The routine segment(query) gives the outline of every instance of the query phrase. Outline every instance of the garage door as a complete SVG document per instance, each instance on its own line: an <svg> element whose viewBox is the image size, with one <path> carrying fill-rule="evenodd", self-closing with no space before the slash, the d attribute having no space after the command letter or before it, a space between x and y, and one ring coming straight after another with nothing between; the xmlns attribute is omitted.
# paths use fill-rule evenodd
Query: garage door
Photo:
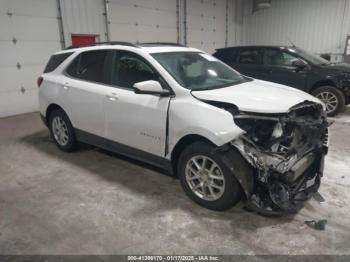
<svg viewBox="0 0 350 262"><path fill-rule="evenodd" d="M226 31L226 0L191 0L186 2L187 14L187 35L186 33L187 41L187 45L190 46L199 48L208 52L213 53L216 48L225 47Z"/></svg>
<svg viewBox="0 0 350 262"><path fill-rule="evenodd" d="M77 36L94 36L96 42L102 42L107 41L106 34L106 23L104 13L105 13L104 0L60 0L62 16L65 45L68 46L72 45L72 37Z"/></svg>
<svg viewBox="0 0 350 262"><path fill-rule="evenodd" d="M142 0L127 1L123 0L110 0L109 3L110 29L110 38L115 41L144 42L177 42L177 29L176 0L150 0L146 1Z"/></svg>
<svg viewBox="0 0 350 262"><path fill-rule="evenodd" d="M36 79L41 74L50 54L60 49L59 28L58 28L56 0L0 0L0 52L1 56L0 63L0 117L34 111L38 110L38 105Z"/></svg>

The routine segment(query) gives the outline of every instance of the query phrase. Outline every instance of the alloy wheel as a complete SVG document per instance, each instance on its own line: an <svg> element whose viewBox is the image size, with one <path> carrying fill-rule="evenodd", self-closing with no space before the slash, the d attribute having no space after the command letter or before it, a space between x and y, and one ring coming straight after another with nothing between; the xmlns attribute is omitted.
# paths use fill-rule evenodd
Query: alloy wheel
<svg viewBox="0 0 350 262"><path fill-rule="evenodd" d="M52 121L52 130L54 138L56 141L60 146L64 146L67 145L69 139L68 130L67 126L64 120L59 116L55 116Z"/></svg>
<svg viewBox="0 0 350 262"><path fill-rule="evenodd" d="M192 192L202 199L208 201L214 201L218 199L223 195L225 188L225 178L222 171L216 162L212 159L206 156L198 155L193 157L187 162L185 170L185 174L187 183Z"/></svg>
<svg viewBox="0 0 350 262"><path fill-rule="evenodd" d="M315 97L319 98L325 105L326 107L326 112L329 113L335 111L338 106L339 102L337 96L330 92L322 92L316 95L318 96Z"/></svg>

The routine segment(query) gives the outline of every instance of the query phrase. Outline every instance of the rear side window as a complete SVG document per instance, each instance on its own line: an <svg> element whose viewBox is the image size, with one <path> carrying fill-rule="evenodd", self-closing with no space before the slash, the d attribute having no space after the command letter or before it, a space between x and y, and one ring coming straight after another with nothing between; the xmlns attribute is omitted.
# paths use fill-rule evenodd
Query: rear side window
<svg viewBox="0 0 350 262"><path fill-rule="evenodd" d="M238 63L243 64L253 64L251 65L257 64L261 64L262 62L262 58L261 51L257 49L247 49L239 52L238 59Z"/></svg>
<svg viewBox="0 0 350 262"><path fill-rule="evenodd" d="M54 55L51 56L44 70L44 73L48 73L53 71L65 60L72 54L73 54L73 52L70 52L66 53Z"/></svg>
<svg viewBox="0 0 350 262"><path fill-rule="evenodd" d="M105 65L107 60L108 51L104 50L99 50L97 51L90 51L82 53L76 58L74 60L69 66L66 71L67 74L75 78L83 80L101 83L107 83L106 77L107 73L105 69Z"/></svg>

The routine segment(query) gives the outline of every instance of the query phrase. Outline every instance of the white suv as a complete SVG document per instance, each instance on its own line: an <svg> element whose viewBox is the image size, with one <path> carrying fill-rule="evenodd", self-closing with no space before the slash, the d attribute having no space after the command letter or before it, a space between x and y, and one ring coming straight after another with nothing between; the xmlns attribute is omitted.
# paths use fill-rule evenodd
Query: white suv
<svg viewBox="0 0 350 262"><path fill-rule="evenodd" d="M292 88L243 76L210 55L199 50L168 43L153 43L135 45L122 42L115 42L88 47L63 50L52 55L42 76L38 78L40 109L43 120L50 130L55 143L62 151L72 151L79 141L123 154L166 169L179 177L184 190L192 200L209 209L226 210L242 199L246 206L261 213L284 214L298 211L304 202L317 192L322 174L324 158L328 146L327 135L328 125L322 103L312 96Z"/></svg>

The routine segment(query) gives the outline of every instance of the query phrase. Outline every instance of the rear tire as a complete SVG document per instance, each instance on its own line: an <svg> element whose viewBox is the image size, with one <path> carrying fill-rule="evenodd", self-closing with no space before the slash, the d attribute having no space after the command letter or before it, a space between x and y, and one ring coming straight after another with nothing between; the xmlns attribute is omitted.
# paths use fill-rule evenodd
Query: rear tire
<svg viewBox="0 0 350 262"><path fill-rule="evenodd" d="M64 111L60 109L56 109L50 114L49 119L49 127L51 135L55 143L59 149L65 152L70 152L75 150L77 145L77 143L74 132L74 129L68 117Z"/></svg>
<svg viewBox="0 0 350 262"><path fill-rule="evenodd" d="M312 95L318 98L323 102L325 103L327 116L332 117L344 111L345 107L345 97L343 93L339 90L336 88L332 86L323 86L318 88L312 92Z"/></svg>
<svg viewBox="0 0 350 262"><path fill-rule="evenodd" d="M226 165L219 155L215 151L213 146L205 142L195 142L187 147L180 156L177 169L181 184L185 192L193 201L202 206L209 209L219 211L227 210L241 200L241 189L239 184L234 175Z"/></svg>

